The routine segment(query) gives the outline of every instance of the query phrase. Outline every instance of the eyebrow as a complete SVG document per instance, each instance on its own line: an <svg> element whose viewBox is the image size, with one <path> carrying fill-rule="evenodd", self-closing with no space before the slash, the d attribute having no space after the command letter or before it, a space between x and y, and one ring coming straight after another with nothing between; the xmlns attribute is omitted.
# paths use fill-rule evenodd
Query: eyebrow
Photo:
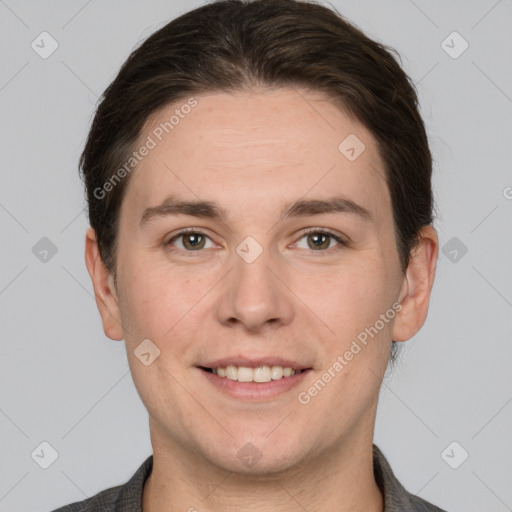
<svg viewBox="0 0 512 512"><path fill-rule="evenodd" d="M325 199L301 199L291 203L286 204L283 208L281 214L281 218L305 217L323 214L342 213L354 214L367 221L373 221L372 215L368 209L349 199L341 196L336 196ZM215 202L209 201L184 201L172 196L167 198L159 205L145 209L141 217L140 224L142 226L154 217L163 217L183 215L222 221L227 218L227 211Z"/></svg>

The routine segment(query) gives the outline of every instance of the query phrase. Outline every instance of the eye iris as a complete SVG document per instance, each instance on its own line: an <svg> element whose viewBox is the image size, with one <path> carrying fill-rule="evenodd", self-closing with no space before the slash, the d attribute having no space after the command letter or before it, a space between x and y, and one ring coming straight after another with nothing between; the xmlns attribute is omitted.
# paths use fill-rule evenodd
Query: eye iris
<svg viewBox="0 0 512 512"><path fill-rule="evenodd" d="M308 240L313 240L313 245L311 245L308 241L308 244L311 248L316 250L317 249L328 248L330 239L330 235L326 234L319 233L315 233L308 236Z"/></svg>
<svg viewBox="0 0 512 512"><path fill-rule="evenodd" d="M187 248L195 249L202 248L204 245L205 240L203 236L204 235L202 235L198 233L191 233L183 235L183 245ZM191 244L188 243L191 242Z"/></svg>

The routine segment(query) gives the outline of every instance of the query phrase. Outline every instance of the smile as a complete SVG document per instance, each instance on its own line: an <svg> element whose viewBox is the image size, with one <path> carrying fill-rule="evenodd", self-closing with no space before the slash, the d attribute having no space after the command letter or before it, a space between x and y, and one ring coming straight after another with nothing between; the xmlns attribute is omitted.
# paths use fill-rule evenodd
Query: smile
<svg viewBox="0 0 512 512"><path fill-rule="evenodd" d="M226 396L240 400L252 402L263 402L283 396L301 384L313 368L293 368L289 366L273 365L260 365L253 367L232 365L220 366L212 363L212 367L202 366L195 367L211 386L219 392Z"/></svg>
<svg viewBox="0 0 512 512"><path fill-rule="evenodd" d="M229 365L225 367L211 368L202 367L204 370L217 375L220 377L240 382L247 382L266 383L290 377L306 370L296 370L290 367L284 367L279 365L271 366L264 365L254 368L241 366Z"/></svg>

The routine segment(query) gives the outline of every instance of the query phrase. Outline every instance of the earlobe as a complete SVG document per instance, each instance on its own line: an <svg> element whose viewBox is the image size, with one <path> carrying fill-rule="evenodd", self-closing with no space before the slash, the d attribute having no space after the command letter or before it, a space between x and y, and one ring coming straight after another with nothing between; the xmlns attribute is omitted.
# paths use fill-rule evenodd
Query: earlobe
<svg viewBox="0 0 512 512"><path fill-rule="evenodd" d="M425 226L418 235L418 243L411 253L410 261L404 276L399 298L402 308L395 319L392 340L397 341L406 341L415 335L424 324L428 311L430 296L434 280L439 248L437 234L433 226Z"/></svg>
<svg viewBox="0 0 512 512"><path fill-rule="evenodd" d="M112 275L103 262L100 255L95 232L93 228L89 228L86 233L85 244L85 259L87 268L92 281L95 295L96 303L101 316L104 331L107 337L114 340L121 340L124 338L122 329L117 291L114 284L114 280Z"/></svg>

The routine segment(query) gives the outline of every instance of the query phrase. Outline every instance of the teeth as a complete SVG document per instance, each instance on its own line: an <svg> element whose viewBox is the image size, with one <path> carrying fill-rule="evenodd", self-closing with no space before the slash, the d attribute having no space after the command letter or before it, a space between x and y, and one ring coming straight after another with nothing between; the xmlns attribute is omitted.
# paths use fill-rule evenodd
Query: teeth
<svg viewBox="0 0 512 512"><path fill-rule="evenodd" d="M278 380L283 377L284 372L283 367L279 366L273 366L271 370L271 376L272 380Z"/></svg>
<svg viewBox="0 0 512 512"><path fill-rule="evenodd" d="M225 372L225 376L231 380L237 380L238 372L238 371L237 367L230 365L226 367Z"/></svg>
<svg viewBox="0 0 512 512"><path fill-rule="evenodd" d="M256 382L269 382L272 380L271 369L269 366L260 366L262 367L255 368L252 372L253 376L253 380Z"/></svg>
<svg viewBox="0 0 512 512"><path fill-rule="evenodd" d="M243 367L239 367L232 365L228 365L226 368L220 367L212 370L214 374L217 374L218 376L241 382L255 382L262 383L269 382L273 380L278 380L284 377L289 377L299 373L290 367L274 366L262 366L255 368Z"/></svg>

